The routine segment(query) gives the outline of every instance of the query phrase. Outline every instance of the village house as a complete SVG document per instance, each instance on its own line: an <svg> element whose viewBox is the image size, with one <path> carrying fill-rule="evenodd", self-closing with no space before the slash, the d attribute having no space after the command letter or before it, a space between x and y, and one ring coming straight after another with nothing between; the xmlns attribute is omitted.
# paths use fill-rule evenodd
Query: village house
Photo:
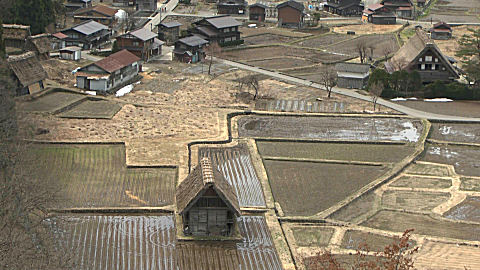
<svg viewBox="0 0 480 270"><path fill-rule="evenodd" d="M246 8L248 4L245 0L219 0L216 5L217 7L217 13L220 14L230 14L235 15L242 14L246 14Z"/></svg>
<svg viewBox="0 0 480 270"><path fill-rule="evenodd" d="M46 72L43 68L39 61L34 52L27 52L20 55L10 56L7 58L7 62L10 69L11 69L14 76L14 80L16 83L17 95L21 95L32 94L39 91L43 90L44 86L43 82L48 76Z"/></svg>
<svg viewBox="0 0 480 270"><path fill-rule="evenodd" d="M283 27L290 27L299 28L303 27L305 14L304 11L305 7L302 3L290 0L280 4L276 6L277 10L278 22L278 26Z"/></svg>
<svg viewBox="0 0 480 270"><path fill-rule="evenodd" d="M374 4L367 6L363 12L362 16L362 20L363 22L367 22L375 24L385 24L383 25L392 24L396 24L396 17L394 13L385 7L381 4Z"/></svg>
<svg viewBox="0 0 480 270"><path fill-rule="evenodd" d="M18 52L22 52L25 48L26 43L27 39L31 34L30 30L30 26L11 24L2 24L3 32L3 38L7 53Z"/></svg>
<svg viewBox="0 0 480 270"><path fill-rule="evenodd" d="M141 71L140 58L133 54L127 50L122 50L96 62L83 67L76 72L76 79L77 87L82 89L99 91L104 92L123 85L133 79Z"/></svg>
<svg viewBox="0 0 480 270"><path fill-rule="evenodd" d="M140 58L146 62L150 60L153 57L161 54L162 45L165 43L157 39L157 34L143 28L140 29L133 31L127 33L117 37L116 38L117 45L120 50L126 49Z"/></svg>
<svg viewBox="0 0 480 270"><path fill-rule="evenodd" d="M436 81L452 81L459 78L458 72L447 57L442 53L432 39L428 38L427 34L420 28L416 28L416 33L413 37L409 39L385 65L386 70L391 73L395 71L404 70L409 71L416 71L419 73L423 83L428 83Z"/></svg>
<svg viewBox="0 0 480 270"><path fill-rule="evenodd" d="M241 214L240 208L237 196L232 187L218 170L212 166L211 161L207 158L202 158L200 162L186 178L179 184L176 192L177 212L181 217L181 227L185 236L229 237L234 235L234 233L237 228L236 220Z"/></svg>
<svg viewBox="0 0 480 270"><path fill-rule="evenodd" d="M157 0L136 0L135 2L135 6L137 11L142 11L155 12L157 9Z"/></svg>
<svg viewBox="0 0 480 270"><path fill-rule="evenodd" d="M51 35L51 39L53 50L55 51L60 49L66 47L66 41L65 41L68 36L60 32L59 32Z"/></svg>
<svg viewBox="0 0 480 270"><path fill-rule="evenodd" d="M432 39L439 40L446 40L451 38L452 36L452 29L450 25L444 22L438 22L429 30Z"/></svg>
<svg viewBox="0 0 480 270"><path fill-rule="evenodd" d="M65 40L65 46L76 46L80 47L84 49L92 49L109 40L111 33L108 27L92 20L90 20L60 31L68 37Z"/></svg>
<svg viewBox="0 0 480 270"><path fill-rule="evenodd" d="M411 0L382 0L380 4L384 5L384 7L391 11L395 13L396 16L400 18L413 19L415 11L414 10L414 6Z"/></svg>
<svg viewBox="0 0 480 270"><path fill-rule="evenodd" d="M363 6L360 2L360 0L328 0L324 5L324 11L343 16L356 16L361 15L363 10Z"/></svg>
<svg viewBox="0 0 480 270"><path fill-rule="evenodd" d="M66 47L59 50L60 55L60 59L69 60L79 61L81 58L81 49L80 47L72 46L68 46L70 47Z"/></svg>
<svg viewBox="0 0 480 270"><path fill-rule="evenodd" d="M239 27L241 23L233 18L232 17L223 15L214 17L206 18L194 23L194 28L192 32L197 35L211 43L214 42L218 43L223 46L238 42L242 42L240 39L240 34Z"/></svg>
<svg viewBox="0 0 480 270"><path fill-rule="evenodd" d="M257 3L253 4L248 7L249 15L249 20L253 21L264 22L266 18L266 11L268 7L265 5L260 3Z"/></svg>
<svg viewBox="0 0 480 270"><path fill-rule="evenodd" d="M102 5L94 6L77 10L74 14L74 23L78 24L87 21L92 20L112 28L116 22L115 14L116 14L118 10Z"/></svg>
<svg viewBox="0 0 480 270"><path fill-rule="evenodd" d="M112 5L116 7L122 7L135 6L135 0L113 0Z"/></svg>
<svg viewBox="0 0 480 270"><path fill-rule="evenodd" d="M50 55L49 56L50 52L54 50L54 46L52 44L51 34L40 34L38 35L28 37L26 47L28 51L32 51L35 52L39 59L40 60L45 60L49 59Z"/></svg>
<svg viewBox="0 0 480 270"><path fill-rule="evenodd" d="M354 89L364 89L368 82L370 71L370 65L366 64L352 63L338 63L335 67L337 74L337 85L338 87Z"/></svg>
<svg viewBox="0 0 480 270"><path fill-rule="evenodd" d="M198 36L194 35L188 37L182 38L175 42L175 47L173 53L173 58L179 61L187 63L194 63L202 61L205 57L205 46L209 42Z"/></svg>
<svg viewBox="0 0 480 270"><path fill-rule="evenodd" d="M91 7L92 5L92 1L90 0L67 0L64 4L67 13L72 13L79 9Z"/></svg>
<svg viewBox="0 0 480 270"><path fill-rule="evenodd" d="M180 33L180 26L182 26L182 24L178 22L174 21L172 22L167 22L161 23L157 26L159 39L163 41L169 46L173 45L179 39Z"/></svg>

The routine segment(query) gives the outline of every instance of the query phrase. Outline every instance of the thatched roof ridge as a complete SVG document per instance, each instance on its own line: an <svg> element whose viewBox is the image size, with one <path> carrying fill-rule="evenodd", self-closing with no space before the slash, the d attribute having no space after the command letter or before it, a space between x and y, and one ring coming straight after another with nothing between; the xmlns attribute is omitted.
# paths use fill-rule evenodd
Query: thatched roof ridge
<svg viewBox="0 0 480 270"><path fill-rule="evenodd" d="M28 52L23 54L15 56L8 57L7 61L10 68L11 68L15 75L23 86L26 87L35 83L43 80L47 78L48 76L46 72L41 65L36 56L34 52Z"/></svg>
<svg viewBox="0 0 480 270"><path fill-rule="evenodd" d="M53 50L51 43L51 35L49 34L41 34L37 35L29 37L30 42L31 42L36 49L40 54L47 53Z"/></svg>
<svg viewBox="0 0 480 270"><path fill-rule="evenodd" d="M2 24L3 32L3 38L6 39L11 39L24 40L28 37L30 36L30 26L25 25L7 24Z"/></svg>
<svg viewBox="0 0 480 270"><path fill-rule="evenodd" d="M422 29L417 29L416 34L407 41L388 62L385 64L388 71L391 72L406 68L425 48L428 44L432 44L433 42Z"/></svg>
<svg viewBox="0 0 480 270"><path fill-rule="evenodd" d="M176 195L177 208L179 213L181 214L189 209L203 193L208 188L212 187L217 193L231 209L233 211L238 215L240 215L240 208L238 199L232 187L218 170L213 167L209 158L202 158L199 165L197 165L194 169L180 184L177 188Z"/></svg>

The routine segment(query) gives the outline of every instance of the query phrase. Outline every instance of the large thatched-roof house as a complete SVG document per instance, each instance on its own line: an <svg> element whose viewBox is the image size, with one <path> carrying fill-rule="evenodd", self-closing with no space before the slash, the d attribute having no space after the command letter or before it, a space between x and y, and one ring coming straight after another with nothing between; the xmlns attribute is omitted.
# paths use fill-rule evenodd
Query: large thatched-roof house
<svg viewBox="0 0 480 270"><path fill-rule="evenodd" d="M52 38L50 34L38 34L40 35L30 36L27 40L27 50L32 51L34 51L41 60L45 60L49 58L49 54L54 48L52 41Z"/></svg>
<svg viewBox="0 0 480 270"><path fill-rule="evenodd" d="M183 233L188 236L231 236L235 230L236 224L236 219L240 214L240 209L238 199L232 187L218 170L212 167L211 161L207 158L203 158L197 166L181 183L178 187L176 194L177 210L182 219Z"/></svg>
<svg viewBox="0 0 480 270"><path fill-rule="evenodd" d="M30 94L41 90L44 88L43 82L48 76L46 72L41 65L36 56L34 52L28 52L23 54L14 56L9 56L7 60L8 64L14 75L15 79L17 83L17 94L20 95Z"/></svg>
<svg viewBox="0 0 480 270"><path fill-rule="evenodd" d="M23 25L9 24L2 24L3 32L3 38L7 49L7 53L12 49L22 50L25 48L25 44L27 39L31 34L30 30L30 26Z"/></svg>
<svg viewBox="0 0 480 270"><path fill-rule="evenodd" d="M447 57L443 54L433 40L428 37L422 29L418 28L415 35L406 42L400 49L385 65L387 71L392 72L401 70L416 71L421 75L422 82L427 83L439 80L444 81L452 81L459 78L458 72Z"/></svg>

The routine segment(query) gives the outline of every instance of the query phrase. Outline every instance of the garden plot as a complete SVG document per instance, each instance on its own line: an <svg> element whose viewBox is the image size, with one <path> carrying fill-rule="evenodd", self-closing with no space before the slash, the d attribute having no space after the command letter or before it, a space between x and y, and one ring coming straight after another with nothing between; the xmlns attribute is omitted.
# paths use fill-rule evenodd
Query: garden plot
<svg viewBox="0 0 480 270"><path fill-rule="evenodd" d="M442 123L433 123L432 125L430 137L433 139L444 141L458 142L467 143L480 143L480 125L476 124L464 124Z"/></svg>
<svg viewBox="0 0 480 270"><path fill-rule="evenodd" d="M446 166L439 164L430 164L418 163L414 163L409 166L408 166L404 172L408 174L428 175L431 176L439 176L444 177L451 176L451 174L447 166Z"/></svg>
<svg viewBox="0 0 480 270"><path fill-rule="evenodd" d="M260 154L264 157L280 157L300 159L325 159L332 160L355 161L378 162L383 162L387 163L400 161L408 155L414 153L414 147L410 147L403 145L362 144L328 143L301 142L275 141L269 141L257 140L257 146Z"/></svg>
<svg viewBox="0 0 480 270"><path fill-rule="evenodd" d="M384 230L388 230L398 232L403 232L408 229L414 229L415 234L427 235L431 236L452 238L465 240L480 241L480 226L473 224L469 224L443 220L435 219L427 215L402 212L398 211L381 210L365 222L362 223L363 226Z"/></svg>
<svg viewBox="0 0 480 270"><path fill-rule="evenodd" d="M61 189L60 195L62 200L54 207L58 208L73 207L80 208L103 207L162 206L173 204L175 189L176 170L164 168L127 168L125 164L125 149L123 145L61 145L43 144L33 146L32 152L37 160L42 161L34 168L40 179L53 179Z"/></svg>
<svg viewBox="0 0 480 270"><path fill-rule="evenodd" d="M229 148L199 148L199 159L203 157L209 157L213 163L224 176L234 189L237 195L241 207L265 207L265 201L261 184L256 173L247 149L243 147L233 147Z"/></svg>
<svg viewBox="0 0 480 270"><path fill-rule="evenodd" d="M298 58L294 57L278 57L280 58L275 58L256 60L244 61L248 64L253 66L260 67L265 69L278 70L289 68L296 68L314 65L316 63L309 59Z"/></svg>
<svg viewBox="0 0 480 270"><path fill-rule="evenodd" d="M56 237L64 248L71 251L73 263L77 269L175 269L175 249L176 243L173 217L169 215L159 216L77 215L55 217L50 223Z"/></svg>
<svg viewBox="0 0 480 270"><path fill-rule="evenodd" d="M425 154L422 160L430 162L453 165L457 174L469 176L480 176L480 147L475 147L447 145L436 145L428 144L425 151Z"/></svg>
<svg viewBox="0 0 480 270"><path fill-rule="evenodd" d="M444 21L450 23L480 23L480 19L477 14L480 14L480 2L477 0L439 0L434 3L429 12L427 16L421 19L422 20L430 22L431 21Z"/></svg>
<svg viewBox="0 0 480 270"><path fill-rule="evenodd" d="M304 47L315 48L321 48L334 44L354 38L353 37L349 35L330 33L312 38L309 38L298 42L296 45Z"/></svg>
<svg viewBox="0 0 480 270"><path fill-rule="evenodd" d="M393 243L394 238L372 233L365 232L353 230L348 230L343 237L341 247L347 249L353 249L355 250L362 249L362 246L366 244L369 250L376 252L383 252L385 247ZM412 246L414 244L412 240Z"/></svg>
<svg viewBox="0 0 480 270"><path fill-rule="evenodd" d="M288 116L245 116L238 120L239 137L274 137L279 138L310 139L347 140L358 141L388 141L417 142L420 137L423 128L421 121L408 119L343 117L310 117Z"/></svg>
<svg viewBox="0 0 480 270"><path fill-rule="evenodd" d="M386 172L386 168L382 166L372 166L322 163L284 161L264 160L265 167L272 190L275 201L280 203L283 212L288 216L311 216L329 208L348 197Z"/></svg>
<svg viewBox="0 0 480 270"><path fill-rule="evenodd" d="M293 226L291 228L295 241L296 245L300 247L327 247L333 234L335 230L331 227L315 226Z"/></svg>
<svg viewBox="0 0 480 270"><path fill-rule="evenodd" d="M339 269L352 269L352 265L356 265L354 264L358 262L359 257L353 254L333 254L336 261L337 261ZM306 259L305 257L303 262L306 270L313 270L324 269L319 267L318 265L314 265L312 259L315 257L307 257ZM377 258L371 255L365 255L362 257L362 261L372 261L376 262Z"/></svg>
<svg viewBox="0 0 480 270"><path fill-rule="evenodd" d="M389 50L389 54L398 51L399 47L396 37L392 34L384 34L382 35L367 35L358 37L354 39L350 39L330 46L325 48L328 52L345 55L358 56L358 49L356 48L358 43L365 43L367 48L368 48L367 53L368 56L372 56L372 52L370 48L373 48L373 58L375 59L380 58L385 56L385 50Z"/></svg>
<svg viewBox="0 0 480 270"><path fill-rule="evenodd" d="M89 99L83 101L79 104L68 110L58 115L61 117L70 118L79 118L83 119L87 118L102 119L111 119L122 107L115 102L107 100L101 100Z"/></svg>
<svg viewBox="0 0 480 270"><path fill-rule="evenodd" d="M448 201L450 197L449 193L424 192L402 191L396 191L388 190L383 193L382 200L382 205L388 208L405 210L410 211L430 211L439 205Z"/></svg>
<svg viewBox="0 0 480 270"><path fill-rule="evenodd" d="M340 209L329 216L329 218L348 222L353 222L362 219L362 217L366 217L372 210L379 208L375 206L375 202L379 199L377 195L373 192L368 192L368 193L358 198Z"/></svg>
<svg viewBox="0 0 480 270"><path fill-rule="evenodd" d="M446 243L431 241L425 241L417 255L414 256L414 260L416 269L428 270L435 269L461 270L470 269L480 269L480 247L476 246L461 245L454 243Z"/></svg>
<svg viewBox="0 0 480 270"><path fill-rule="evenodd" d="M351 58L351 56L328 53L317 50L312 49L300 48L288 46L268 46L270 47L250 48L238 50L233 50L225 51L222 53L224 57L230 60L239 61L243 61L264 59L268 59L277 57L281 56L286 57L296 57L301 58L308 59L317 63L331 63L345 60ZM286 65L282 68L289 68L289 65Z"/></svg>
<svg viewBox="0 0 480 270"><path fill-rule="evenodd" d="M315 113L330 112L337 113L341 113L350 112L349 108L348 110L349 105L344 102L338 101L322 101L322 102L302 100L261 100L255 103L255 110L273 111L292 112Z"/></svg>
<svg viewBox="0 0 480 270"><path fill-rule="evenodd" d="M420 100L408 100L406 101L398 101L394 103L396 103L411 108L422 111L436 114L447 115L459 116L464 117L480 117L480 101L462 101L460 100L448 102L427 102ZM450 56L455 56L456 49L455 49Z"/></svg>
<svg viewBox="0 0 480 270"><path fill-rule="evenodd" d="M464 201L454 207L444 214L444 217L455 220L471 221L476 222L480 222L480 197L468 196Z"/></svg>
<svg viewBox="0 0 480 270"><path fill-rule="evenodd" d="M87 98L86 95L69 92L54 91L36 98L31 101L20 103L20 110L31 112L44 112L55 113L62 110L66 107L71 106Z"/></svg>
<svg viewBox="0 0 480 270"><path fill-rule="evenodd" d="M271 33L267 33L263 34L255 35L245 37L243 38L246 45L251 45L270 44L275 44L292 42L298 39L298 38L286 36L279 35Z"/></svg>
<svg viewBox="0 0 480 270"><path fill-rule="evenodd" d="M480 178L473 178L465 177L461 177L461 184L460 189L466 191L473 191L480 192Z"/></svg>
<svg viewBox="0 0 480 270"><path fill-rule="evenodd" d="M395 187L421 188L438 189L446 189L451 187L452 183L451 179L447 179L431 177L425 177L411 176L403 175L392 183L391 182L390 186Z"/></svg>

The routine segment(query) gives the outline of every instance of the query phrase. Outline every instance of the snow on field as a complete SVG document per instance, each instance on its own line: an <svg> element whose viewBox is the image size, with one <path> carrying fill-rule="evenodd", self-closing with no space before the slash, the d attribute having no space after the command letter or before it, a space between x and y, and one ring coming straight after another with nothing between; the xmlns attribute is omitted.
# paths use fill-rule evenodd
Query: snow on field
<svg viewBox="0 0 480 270"><path fill-rule="evenodd" d="M129 85L128 85L120 89L116 92L116 97L120 97L126 95L124 94L130 93L133 89L133 85L131 84Z"/></svg>
<svg viewBox="0 0 480 270"><path fill-rule="evenodd" d="M425 102L452 102L453 100L446 98L437 98L433 99L424 99Z"/></svg>

